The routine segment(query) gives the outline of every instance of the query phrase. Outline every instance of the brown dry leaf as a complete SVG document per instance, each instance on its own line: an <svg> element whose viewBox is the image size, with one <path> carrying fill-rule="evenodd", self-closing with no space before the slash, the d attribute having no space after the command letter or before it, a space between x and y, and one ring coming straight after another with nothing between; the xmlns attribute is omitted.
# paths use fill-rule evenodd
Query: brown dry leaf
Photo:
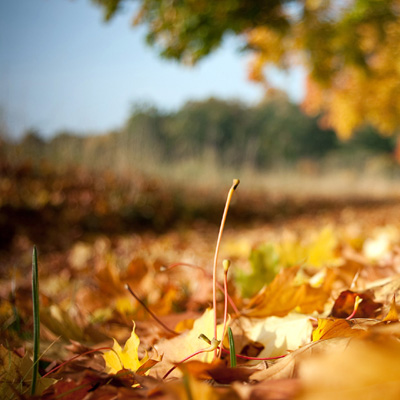
<svg viewBox="0 0 400 400"><path fill-rule="evenodd" d="M123 274L123 279L125 280L131 285L137 284L147 273L148 271L148 265L145 260L141 257L134 257L130 262L126 270Z"/></svg>
<svg viewBox="0 0 400 400"><path fill-rule="evenodd" d="M354 292L350 290L346 290L341 292L337 299L336 299L332 310L331 315L336 318L346 318L351 315L354 309L355 301L357 296L362 300L358 307L354 317L359 318L372 318L376 317L378 310L382 307L382 303L378 303L373 300L373 293L370 291L368 291L361 293Z"/></svg>
<svg viewBox="0 0 400 400"><path fill-rule="evenodd" d="M99 291L102 297L106 297L111 298L118 296L124 291L124 284L121 279L120 274L115 264L110 263L106 263L106 264L98 266L95 275L95 279L98 285Z"/></svg>
<svg viewBox="0 0 400 400"><path fill-rule="evenodd" d="M106 340L109 338L92 325L87 325L83 326L73 319L67 311L63 310L60 306L54 304L49 307L42 308L40 314L40 319L42 326L46 328L54 334L61 337L65 340L73 340L81 342L101 342Z"/></svg>
<svg viewBox="0 0 400 400"><path fill-rule="evenodd" d="M300 365L299 374L303 389L299 399L316 400L324 399L329 400L382 399L389 400L400 399L400 371L399 367L400 349L400 344L398 340L387 336L376 340L366 340L352 339L343 351L330 351L305 361Z"/></svg>
<svg viewBox="0 0 400 400"><path fill-rule="evenodd" d="M73 378L69 378L59 381L48 389L42 398L46 400L66 399L70 400L89 399L113 399L117 398L132 399L144 398L147 392L141 389L131 387L139 384L138 376L125 370L116 375L110 375L89 370L87 370ZM144 378L148 377L139 377L139 379Z"/></svg>
<svg viewBox="0 0 400 400"><path fill-rule="evenodd" d="M206 380L214 379L217 383L224 384L229 384L235 381L246 382L251 375L256 371L250 368L240 367L231 368L227 366L225 361L218 359L210 364L198 361L190 361L178 367L184 372L186 372L193 376L197 379Z"/></svg>
<svg viewBox="0 0 400 400"><path fill-rule="evenodd" d="M338 337L361 337L366 335L365 330L361 329L354 329L351 327L355 324L347 320L339 319L328 318L326 319L318 319L318 327L314 330L313 335L313 341L323 340L330 339Z"/></svg>
<svg viewBox="0 0 400 400"><path fill-rule="evenodd" d="M382 302L384 303L389 301L394 295L398 297L400 296L400 275L390 275L392 276L376 281L372 282L368 287L374 294L376 301Z"/></svg>
<svg viewBox="0 0 400 400"><path fill-rule="evenodd" d="M313 288L309 283L303 283L299 285L294 281L299 270L301 268L297 266L281 270L274 280L252 299L243 314L249 317L257 317L261 318L271 316L277 316L282 317L286 315L297 307L303 312L309 313L313 311L317 311L322 312L325 304L329 297L334 274L329 270L322 286L318 288Z"/></svg>

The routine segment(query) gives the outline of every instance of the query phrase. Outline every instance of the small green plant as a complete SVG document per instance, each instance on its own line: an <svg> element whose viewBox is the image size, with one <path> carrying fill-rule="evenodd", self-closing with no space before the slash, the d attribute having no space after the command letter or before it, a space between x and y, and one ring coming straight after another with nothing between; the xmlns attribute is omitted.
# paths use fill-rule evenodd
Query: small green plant
<svg viewBox="0 0 400 400"><path fill-rule="evenodd" d="M33 369L32 373L31 394L32 396L35 395L38 376L39 360L40 333L40 326L39 303L39 293L38 270L37 251L36 246L34 246L32 256L32 290L33 312Z"/></svg>
<svg viewBox="0 0 400 400"><path fill-rule="evenodd" d="M228 327L229 348L230 354L230 365L232 368L236 367L237 363L236 356L235 345L233 335L231 328L232 327Z"/></svg>

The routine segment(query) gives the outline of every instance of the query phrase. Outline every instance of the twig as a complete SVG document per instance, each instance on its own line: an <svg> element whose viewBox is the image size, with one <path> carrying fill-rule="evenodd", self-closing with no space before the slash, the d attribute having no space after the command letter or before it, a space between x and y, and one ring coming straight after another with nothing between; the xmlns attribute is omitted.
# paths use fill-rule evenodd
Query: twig
<svg viewBox="0 0 400 400"><path fill-rule="evenodd" d="M148 307L133 291L127 283L125 286L125 287L130 293L144 308L152 317L155 321L159 323L165 330L174 335L178 335L178 333L171 329L162 322Z"/></svg>

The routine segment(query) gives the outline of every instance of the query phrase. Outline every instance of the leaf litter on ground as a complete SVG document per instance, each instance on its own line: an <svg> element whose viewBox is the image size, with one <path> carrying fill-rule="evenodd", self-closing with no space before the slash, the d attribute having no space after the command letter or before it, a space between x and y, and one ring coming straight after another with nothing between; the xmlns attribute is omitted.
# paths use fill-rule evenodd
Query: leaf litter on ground
<svg viewBox="0 0 400 400"><path fill-rule="evenodd" d="M289 221L285 227L271 226L254 228L243 243L244 230L228 229L222 243L221 256L232 259L228 291L240 314L229 308L229 324L233 333L238 365L236 369L229 366L229 341L224 337L220 345L225 348L221 358L214 359L213 352L204 352L182 363L190 355L209 345L198 337L203 333L210 341L213 337L212 295L210 278L212 253L212 229L202 227L199 233L186 231L115 238L99 237L91 244L81 243L68 252L65 265L57 264L58 281L52 272L52 258L40 259L41 303L41 351L39 387L43 398L106 399L118 398L191 399L324 398L399 398L400 386L397 364L400 334L397 302L400 289L399 228L384 219L379 223L354 216L346 212L338 219L306 218ZM30 341L29 334L31 327L28 283L22 277L0 282L2 302L0 309L2 340L1 388L6 399L20 392L28 399ZM131 285L144 304L178 334L172 338L149 315L148 311L125 290L125 284ZM222 324L223 292L217 292L217 313ZM178 263L202 267L180 266L165 272L160 271L161 266ZM165 379L161 379L172 366L178 367ZM216 276L222 285L222 267ZM258 289L252 292L252 280ZM276 356L285 356L277 359L264 360Z"/></svg>

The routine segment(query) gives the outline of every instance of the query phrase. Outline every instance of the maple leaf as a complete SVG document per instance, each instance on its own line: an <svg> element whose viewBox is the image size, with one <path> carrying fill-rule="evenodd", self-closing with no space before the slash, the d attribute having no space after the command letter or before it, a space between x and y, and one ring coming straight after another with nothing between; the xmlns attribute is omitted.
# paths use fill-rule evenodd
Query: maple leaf
<svg viewBox="0 0 400 400"><path fill-rule="evenodd" d="M123 369L128 369L134 372L138 371L145 363L149 361L149 358L146 351L145 357L139 360L138 351L140 340L135 331L135 323L133 323L133 327L131 335L127 340L123 348L122 349L118 342L114 339L113 351L104 352L103 356L106 363L107 372L114 374Z"/></svg>
<svg viewBox="0 0 400 400"><path fill-rule="evenodd" d="M169 370L171 366L188 356L205 347L208 346L203 340L199 339L199 335L204 335L209 339L213 338L214 332L214 317L212 309L207 309L203 314L203 315L194 321L192 329L183 333L178 336L171 339L162 339L154 346L158 352L163 353L164 357L163 365L156 369L161 374ZM193 357L192 360L199 360L207 363L211 363L214 357L214 352L204 352ZM221 339L223 328L221 323L217 328L218 339ZM175 370L173 374L177 374Z"/></svg>
<svg viewBox="0 0 400 400"><path fill-rule="evenodd" d="M278 316L282 317L286 315L291 311L298 307L303 312L308 313L316 310L321 312L330 294L330 289L333 282L333 272L328 269L326 278L321 287L317 288L312 287L309 283L304 283L298 284L295 279L301 267L292 267L280 271L273 281L251 300L246 310L243 311L243 314L250 317L257 317Z"/></svg>
<svg viewBox="0 0 400 400"><path fill-rule="evenodd" d="M32 380L33 362L29 357L28 352L22 358L13 352L8 350L2 345L0 345L0 394L0 399L11 399L16 397L16 392L19 392L21 395L29 393ZM46 388L53 384L57 380L49 378L38 378L36 390L36 394L40 395Z"/></svg>

